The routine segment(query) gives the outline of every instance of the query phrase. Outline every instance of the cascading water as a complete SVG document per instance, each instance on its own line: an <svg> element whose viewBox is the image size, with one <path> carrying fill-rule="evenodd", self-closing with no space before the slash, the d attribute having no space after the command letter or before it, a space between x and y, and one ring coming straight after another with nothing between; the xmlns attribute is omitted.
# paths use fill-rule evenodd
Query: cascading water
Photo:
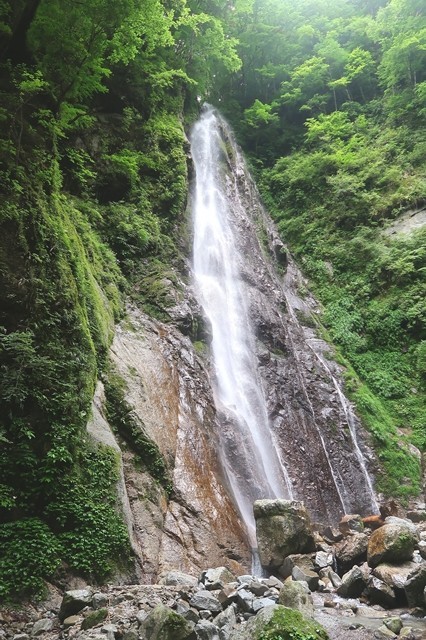
<svg viewBox="0 0 426 640"><path fill-rule="evenodd" d="M292 498L292 487L285 467L275 446L271 435L266 404L258 374L254 345L254 334L248 314L245 285L240 275L239 264L241 260L232 228L232 212L235 202L230 202L227 196L227 184L224 169L225 159L220 121L211 107L205 107L202 116L193 128L191 145L196 174L196 184L193 210L194 224L194 243L193 268L199 300L211 326L213 359L215 372L215 401L221 420L220 446L221 462L236 504L246 525L251 546L255 547L254 522L252 504L255 499L277 497Z"/></svg>
<svg viewBox="0 0 426 640"><path fill-rule="evenodd" d="M341 381L338 366L326 357L329 348L302 319L315 312L315 304L299 294L300 273L288 255L284 272L279 273L271 255L283 257L283 248L272 224L261 207L257 193L227 126L213 108L206 106L192 131L191 146L196 175L193 208L194 237L193 268L197 296L211 329L211 349L214 372L214 392L220 432L214 435L223 471L232 496L246 526L252 548L256 545L252 504L255 499L277 497L303 500L314 519L320 522L336 522L344 512L367 514L377 511L377 504L363 452L369 450L365 442L358 443L362 428L340 388Z"/></svg>

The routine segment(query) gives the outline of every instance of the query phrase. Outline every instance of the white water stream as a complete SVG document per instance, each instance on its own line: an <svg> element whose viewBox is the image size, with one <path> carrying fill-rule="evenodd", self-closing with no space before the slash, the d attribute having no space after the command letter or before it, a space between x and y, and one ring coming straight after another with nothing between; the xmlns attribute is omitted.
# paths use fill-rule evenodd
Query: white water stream
<svg viewBox="0 0 426 640"><path fill-rule="evenodd" d="M255 499L280 497L293 499L292 487L287 471L273 443L265 400L257 370L257 362L254 351L255 339L247 308L245 286L240 276L238 265L241 260L234 237L232 222L234 208L243 207L240 201L227 197L227 179L224 164L223 143L220 130L220 122L212 108L206 106L200 119L194 126L191 137L191 146L196 174L196 182L193 207L194 231L193 268L198 298L211 327L212 343L211 347L215 372L215 401L221 420L220 447L221 463L236 504L246 525L252 547L256 546L252 504Z"/></svg>

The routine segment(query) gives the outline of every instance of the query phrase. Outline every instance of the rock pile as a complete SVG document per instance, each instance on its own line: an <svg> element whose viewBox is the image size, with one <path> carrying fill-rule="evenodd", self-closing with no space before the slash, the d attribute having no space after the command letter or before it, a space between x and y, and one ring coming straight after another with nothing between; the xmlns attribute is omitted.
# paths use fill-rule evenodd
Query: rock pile
<svg viewBox="0 0 426 640"><path fill-rule="evenodd" d="M358 514L343 517L338 529L328 527L314 532L302 503L275 500L256 503L255 510L258 528L259 556L271 575L267 577L235 576L225 567L206 569L198 578L174 570L162 575L157 585L90 587L68 591L57 600L27 611L0 610L0 640L31 640L39 637L46 640L258 640L265 628L278 630L285 639L284 626L297 638L300 628L312 640L346 640L349 629L353 640L396 638L419 640L426 637L426 619L422 620L426 607L426 521L417 515L413 520L391 516L384 519L381 526L368 529Z"/></svg>
<svg viewBox="0 0 426 640"><path fill-rule="evenodd" d="M166 574L161 580L161 584L110 587L101 591L90 587L84 589L67 591L62 600L59 610L37 611L32 621L11 624L0 636L5 639L24 640L41 637L45 640L180 640L251 640L252 636L248 623L258 612L268 610L256 622L263 620L267 624L277 610L284 617L289 610L279 604L284 583L276 578L256 578L250 575L243 575L236 578L224 567L203 571L199 581L193 577L176 571ZM301 614L298 623L318 630L318 640L328 637L317 623L307 620ZM293 617L295 612L290 612L288 616Z"/></svg>

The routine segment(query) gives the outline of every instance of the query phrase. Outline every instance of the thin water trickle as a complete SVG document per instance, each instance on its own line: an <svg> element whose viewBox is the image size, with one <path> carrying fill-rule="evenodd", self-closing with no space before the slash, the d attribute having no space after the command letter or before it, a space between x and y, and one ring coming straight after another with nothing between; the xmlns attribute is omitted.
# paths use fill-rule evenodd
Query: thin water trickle
<svg viewBox="0 0 426 640"><path fill-rule="evenodd" d="M265 399L258 374L255 352L255 337L249 318L245 286L240 276L238 265L241 259L235 240L231 221L234 208L242 204L228 199L223 146L219 120L212 107L206 107L192 131L191 148L195 167L196 179L193 209L194 234L193 269L198 298L211 327L212 342L211 346L215 372L215 401L221 421L219 440L221 462L236 504L246 525L251 545L256 546L252 505L254 500L264 498L292 498L292 488L287 472L273 443Z"/></svg>

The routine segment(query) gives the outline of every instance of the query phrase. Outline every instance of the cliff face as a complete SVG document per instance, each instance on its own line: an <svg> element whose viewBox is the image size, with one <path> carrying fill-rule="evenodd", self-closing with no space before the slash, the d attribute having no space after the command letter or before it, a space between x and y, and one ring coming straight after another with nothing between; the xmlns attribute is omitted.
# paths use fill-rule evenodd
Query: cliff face
<svg viewBox="0 0 426 640"><path fill-rule="evenodd" d="M174 302L166 308L172 322L165 324L152 319L133 306L127 307L127 319L117 327L111 353L114 370L125 382L125 398L138 429L156 445L170 474L172 489L169 495L137 461L128 446L123 449L123 470L130 511L127 520L135 551L140 557L140 578L153 582L161 571L179 569L196 574L201 567L225 564L236 571L248 570L251 560L247 537L220 464L223 442L236 445L234 473L242 475L246 469L239 469L238 447L232 426L214 406L215 371L208 345L198 341L192 342L178 327L196 326L200 313L193 286L180 282L179 292L167 297ZM250 319L255 331L255 353L268 411L273 440L287 469L293 490L293 497L304 501L314 520L335 523L343 513L355 512L366 515L378 510L369 472L376 463L359 421L342 392L342 368L333 360L329 345L318 336L318 304L307 289L304 279L279 239L274 227L260 204L256 189L226 127L222 124L222 134L228 153L223 158L223 178L231 205L233 227L240 256L245 256L238 266L247 297ZM206 323L196 331L209 342L209 328Z"/></svg>

